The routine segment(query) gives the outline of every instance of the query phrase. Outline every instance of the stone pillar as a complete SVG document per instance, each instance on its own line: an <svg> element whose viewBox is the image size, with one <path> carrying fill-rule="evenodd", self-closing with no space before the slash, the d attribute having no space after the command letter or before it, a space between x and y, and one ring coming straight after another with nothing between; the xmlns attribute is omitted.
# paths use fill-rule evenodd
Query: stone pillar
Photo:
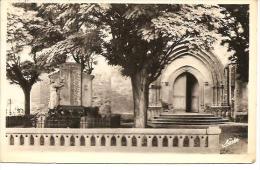
<svg viewBox="0 0 260 170"><path fill-rule="evenodd" d="M229 100L231 111L232 116L234 119L234 102L235 98L234 95L235 87L236 71L236 65L234 64L230 64L229 67Z"/></svg>
<svg viewBox="0 0 260 170"><path fill-rule="evenodd" d="M142 140L144 136L139 136L141 137L136 136L137 140L137 147L142 147Z"/></svg>
<svg viewBox="0 0 260 170"><path fill-rule="evenodd" d="M161 106L160 96L160 92L161 86L153 84L152 84L149 89L149 106Z"/></svg>
<svg viewBox="0 0 260 170"><path fill-rule="evenodd" d="M178 136L178 147L183 147L183 141L185 136Z"/></svg>
<svg viewBox="0 0 260 170"><path fill-rule="evenodd" d="M83 90L82 95L82 105L86 107L88 107L92 106L92 93L93 95L92 86L92 81L94 78L94 76L92 75L87 74L83 74L82 87L83 85L82 92Z"/></svg>
<svg viewBox="0 0 260 170"><path fill-rule="evenodd" d="M199 103L200 103L199 109L200 107L199 111L203 111L205 106L204 97L205 99L205 84L202 85L200 85L200 88L199 86L201 93L200 91L201 95L200 93L200 98L201 98Z"/></svg>
<svg viewBox="0 0 260 170"><path fill-rule="evenodd" d="M217 97L217 104L218 106L221 105L221 86L218 82L217 89L217 93L216 91Z"/></svg>
<svg viewBox="0 0 260 170"><path fill-rule="evenodd" d="M234 98L234 118L236 118L236 116L239 112L245 114L247 113L248 106L247 87L247 83L243 82L239 80L237 80L235 81Z"/></svg>
<svg viewBox="0 0 260 170"><path fill-rule="evenodd" d="M204 94L203 92L204 96L203 100L204 104L203 102L204 106L204 110L207 106L211 106L213 104L212 100L213 102L213 96L214 90L209 83L210 82L204 82Z"/></svg>
<svg viewBox="0 0 260 170"><path fill-rule="evenodd" d="M80 136L76 135L75 138L75 146L80 146Z"/></svg>
<svg viewBox="0 0 260 170"><path fill-rule="evenodd" d="M229 106L229 69L227 66L224 71L224 85L223 83L224 87L224 92L223 96L224 94L223 99L223 105L228 106Z"/></svg>
<svg viewBox="0 0 260 170"><path fill-rule="evenodd" d="M213 87L213 105L216 105L217 101L216 103L216 86L213 85L212 89Z"/></svg>
<svg viewBox="0 0 260 170"><path fill-rule="evenodd" d="M220 149L219 136L221 132L221 129L217 126L211 126L207 129L208 139L208 146L210 150L210 151L215 152L220 152Z"/></svg>
<svg viewBox="0 0 260 170"><path fill-rule="evenodd" d="M64 146L70 146L70 139L71 135L66 134L65 136L64 134Z"/></svg>
<svg viewBox="0 0 260 170"><path fill-rule="evenodd" d="M16 146L20 145L20 137L19 139L20 135L19 137L16 133L16 135L13 135L14 139L14 145Z"/></svg>
<svg viewBox="0 0 260 170"><path fill-rule="evenodd" d="M220 103L221 105L225 105L224 98L224 84L222 84L220 85L221 97L221 102Z"/></svg>
<svg viewBox="0 0 260 170"><path fill-rule="evenodd" d="M162 110L162 105L160 99L160 92L161 86L159 85L152 84L149 89L149 104L147 114L147 120L150 120L153 119L151 118L160 114Z"/></svg>

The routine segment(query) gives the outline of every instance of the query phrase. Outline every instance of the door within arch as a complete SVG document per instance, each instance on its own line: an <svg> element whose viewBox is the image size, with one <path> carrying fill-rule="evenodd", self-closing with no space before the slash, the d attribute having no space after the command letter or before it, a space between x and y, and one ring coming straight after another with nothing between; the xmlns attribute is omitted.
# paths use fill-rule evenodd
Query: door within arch
<svg viewBox="0 0 260 170"><path fill-rule="evenodd" d="M178 111L189 112L199 112L199 86L198 81L193 75L188 72L185 72L178 76L175 81L173 87L173 106L174 110Z"/></svg>

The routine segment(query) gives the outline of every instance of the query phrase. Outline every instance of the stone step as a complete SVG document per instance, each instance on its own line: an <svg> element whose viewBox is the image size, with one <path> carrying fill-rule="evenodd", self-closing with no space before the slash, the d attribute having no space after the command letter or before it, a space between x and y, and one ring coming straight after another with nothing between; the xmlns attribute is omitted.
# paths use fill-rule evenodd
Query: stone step
<svg viewBox="0 0 260 170"><path fill-rule="evenodd" d="M196 129L207 128L212 125L220 125L220 126L223 124L195 124L191 125L183 124L185 125L181 124L157 124L149 123L148 121L147 125L148 127L155 128L176 128L174 129L179 128L189 129L193 128L191 129Z"/></svg>
<svg viewBox="0 0 260 170"><path fill-rule="evenodd" d="M167 114L163 113L158 116L161 116L165 117L163 116L169 117L167 116L172 117L188 117L186 116L193 117L214 117L214 115L212 114L171 114L173 113L169 114Z"/></svg>
<svg viewBox="0 0 260 170"><path fill-rule="evenodd" d="M222 124L226 122L220 122L222 121L216 122L158 122L148 121L148 124L161 125L211 125Z"/></svg>
<svg viewBox="0 0 260 170"><path fill-rule="evenodd" d="M164 112L159 115L160 116L155 116L150 120L148 122L148 126L153 127L170 127L183 126L187 126L187 127L191 125L194 126L198 125L199 126L215 125L222 124L229 122L229 120L221 117L215 116L211 114L197 113L172 113Z"/></svg>
<svg viewBox="0 0 260 170"><path fill-rule="evenodd" d="M207 116L203 117L197 117L193 116L195 117L187 116L180 116L182 117L176 116L155 116L152 118L157 119L186 119L184 120L189 119L210 119L208 120L215 119L223 119L220 117L205 117Z"/></svg>
<svg viewBox="0 0 260 170"><path fill-rule="evenodd" d="M167 122L227 122L230 120L226 119L222 119L220 118L214 119L181 119L183 118L175 119L165 119L159 118L157 119L153 119L150 121L157 122L164 122L162 121Z"/></svg>

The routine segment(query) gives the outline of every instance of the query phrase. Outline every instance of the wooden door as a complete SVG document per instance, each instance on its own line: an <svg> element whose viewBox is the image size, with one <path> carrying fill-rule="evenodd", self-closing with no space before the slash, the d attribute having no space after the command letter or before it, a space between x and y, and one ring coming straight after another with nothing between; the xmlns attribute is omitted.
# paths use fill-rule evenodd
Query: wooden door
<svg viewBox="0 0 260 170"><path fill-rule="evenodd" d="M173 108L174 110L185 111L186 109L186 84L187 78L185 74L183 74L178 77L177 78L174 83L173 88Z"/></svg>
<svg viewBox="0 0 260 170"><path fill-rule="evenodd" d="M199 112L199 85L197 79L191 74L187 74L186 96L186 111L189 112Z"/></svg>

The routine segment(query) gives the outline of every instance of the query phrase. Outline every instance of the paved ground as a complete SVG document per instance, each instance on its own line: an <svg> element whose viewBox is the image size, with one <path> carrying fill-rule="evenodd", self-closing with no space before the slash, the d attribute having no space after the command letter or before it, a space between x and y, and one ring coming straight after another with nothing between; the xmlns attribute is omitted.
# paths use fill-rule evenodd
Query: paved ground
<svg viewBox="0 0 260 170"><path fill-rule="evenodd" d="M248 142L248 127L246 123L231 123L231 122L224 125L221 125L222 132L220 136L221 154L236 154L245 153L247 152ZM221 146L226 143L227 140L231 141L235 141L235 143L230 145L226 147Z"/></svg>

